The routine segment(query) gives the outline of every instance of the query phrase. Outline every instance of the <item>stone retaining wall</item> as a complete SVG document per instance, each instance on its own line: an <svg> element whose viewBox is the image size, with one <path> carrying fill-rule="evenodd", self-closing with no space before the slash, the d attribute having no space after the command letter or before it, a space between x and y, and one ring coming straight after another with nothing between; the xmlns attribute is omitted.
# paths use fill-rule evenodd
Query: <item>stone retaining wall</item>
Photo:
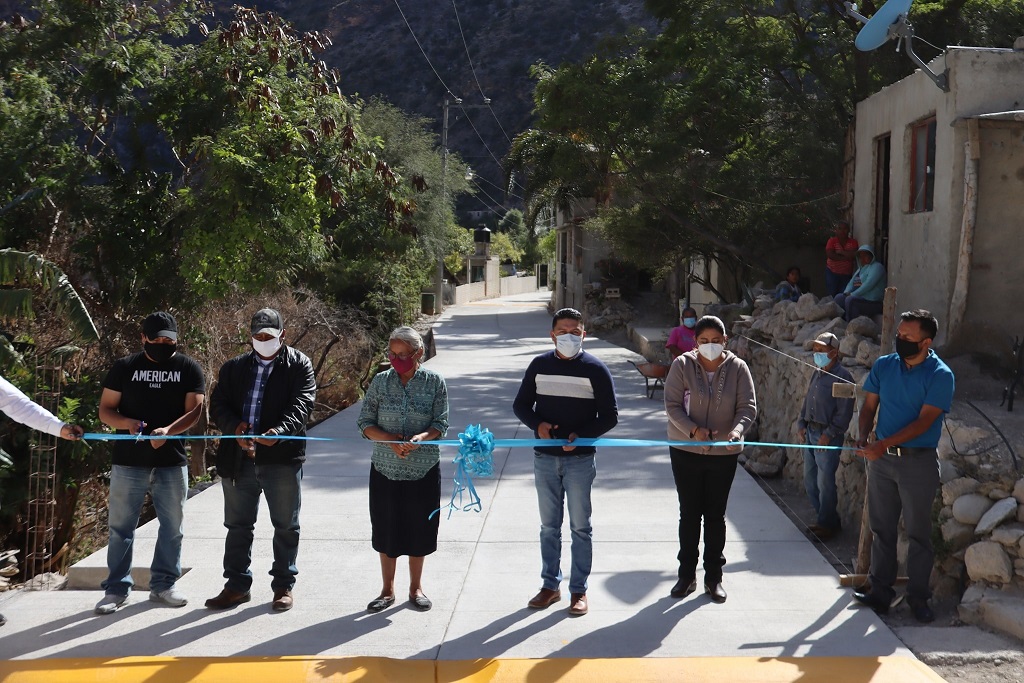
<svg viewBox="0 0 1024 683"><path fill-rule="evenodd" d="M1024 591L1024 481L991 449L975 448L993 438L989 430L969 426L950 416L938 447L942 490L934 506L936 553L933 583L937 596L959 595L969 585L960 616L966 620L979 617L982 596L991 602L994 593L1005 592L1007 598ZM815 336L829 330L841 339L842 362L860 386L879 353L879 322L863 317L846 324L839 315L839 308L827 297L820 300L808 293L795 302L773 303L769 294L760 293L749 316L738 306L723 306L712 312L725 318L730 329L729 348L749 363L757 390L759 414L756 431L749 440L784 443L796 442L796 420L813 371L811 348ZM865 463L851 451L844 451L837 479L840 513L846 533L858 534L864 494ZM745 453L745 468L763 477L784 476L802 483L802 449L750 448ZM854 414L845 444L852 445L856 438L858 414ZM901 533L900 556L905 558L906 540ZM956 454L950 434L962 454Z"/></svg>

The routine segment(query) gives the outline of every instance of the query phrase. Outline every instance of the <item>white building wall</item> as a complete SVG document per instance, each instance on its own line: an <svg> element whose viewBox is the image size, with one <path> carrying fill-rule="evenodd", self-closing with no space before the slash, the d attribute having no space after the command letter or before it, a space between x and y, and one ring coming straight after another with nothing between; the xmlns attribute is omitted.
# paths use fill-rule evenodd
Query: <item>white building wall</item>
<svg viewBox="0 0 1024 683"><path fill-rule="evenodd" d="M857 241L875 246L874 209L877 201L875 183L875 140L884 135L891 134L889 241L887 269L890 285L898 288L897 309L926 308L939 317L941 342L948 316L948 304L955 278L962 212L965 128L954 124L963 117L1024 107L1024 51L952 47L930 65L936 73L949 68L950 93L943 92L920 70L857 104L855 189L852 232ZM911 125L931 116L936 118L936 140L933 211L910 213Z"/></svg>

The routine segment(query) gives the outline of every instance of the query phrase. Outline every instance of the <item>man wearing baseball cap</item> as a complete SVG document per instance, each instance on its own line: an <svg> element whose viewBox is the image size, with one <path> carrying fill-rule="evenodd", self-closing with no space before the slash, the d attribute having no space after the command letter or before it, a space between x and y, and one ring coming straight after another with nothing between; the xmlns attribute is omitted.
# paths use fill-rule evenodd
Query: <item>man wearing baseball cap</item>
<svg viewBox="0 0 1024 683"><path fill-rule="evenodd" d="M126 602L133 584L131 570L135 532L147 491L151 495L158 520L159 528L151 569L150 600L174 607L183 607L188 599L174 586L181 573L181 548L183 533L184 505L188 489L186 448L183 440L152 439L148 440L119 440L114 443L108 503L109 539L107 560L109 575L102 585L105 595L94 609L97 614L111 614ZM200 366L195 360L177 351L178 327L172 315L163 311L150 314L142 323L141 341L143 350L116 361L104 380L99 409L100 420L120 434L171 436L185 432L199 419L205 395L205 379Z"/></svg>
<svg viewBox="0 0 1024 683"><path fill-rule="evenodd" d="M841 529L841 522L837 509L838 498L835 477L840 461L840 451L819 448L825 446L842 446L854 409L854 399L833 397L833 385L837 383L854 383L852 376L839 362L839 338L830 331L817 336L813 344L813 361L817 369L813 374L801 408L798 424L800 442L808 444L804 454L804 482L806 491L817 516L816 523L810 525L811 532L820 540L832 539Z"/></svg>
<svg viewBox="0 0 1024 683"><path fill-rule="evenodd" d="M220 438L217 454L217 472L222 479L226 534L224 560L225 587L217 596L206 601L206 608L226 609L249 601L253 576L250 568L251 552L261 493L265 496L274 530L273 546L274 560L271 569L274 611L286 611L292 607L299 539L302 467L305 457L305 440L278 438L283 435L304 436L306 423L314 405L316 388L312 363L305 354L284 344L286 332L280 313L266 307L253 314L250 325L251 350L228 361L221 367L217 384L211 398L211 416L223 434L241 438Z"/></svg>

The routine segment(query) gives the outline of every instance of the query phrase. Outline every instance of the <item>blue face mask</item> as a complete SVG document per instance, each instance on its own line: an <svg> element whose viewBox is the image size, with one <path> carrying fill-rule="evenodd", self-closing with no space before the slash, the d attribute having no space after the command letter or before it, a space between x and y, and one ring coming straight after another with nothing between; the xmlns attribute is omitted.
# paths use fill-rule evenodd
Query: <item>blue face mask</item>
<svg viewBox="0 0 1024 683"><path fill-rule="evenodd" d="M694 328L698 319L689 317L683 319L683 325L688 328Z"/></svg>
<svg viewBox="0 0 1024 683"><path fill-rule="evenodd" d="M821 368L827 367L830 363L832 359L830 358L828 353L824 352L813 352L813 358L815 365Z"/></svg>

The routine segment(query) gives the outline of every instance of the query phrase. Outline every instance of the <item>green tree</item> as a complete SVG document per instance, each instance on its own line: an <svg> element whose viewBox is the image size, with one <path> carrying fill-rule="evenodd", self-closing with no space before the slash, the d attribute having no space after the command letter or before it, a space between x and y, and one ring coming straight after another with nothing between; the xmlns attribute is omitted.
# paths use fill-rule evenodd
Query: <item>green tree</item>
<svg viewBox="0 0 1024 683"><path fill-rule="evenodd" d="M645 268L667 267L687 256L698 255L719 260L741 277L751 269L768 270L762 259L764 244L782 247L821 238L812 229L832 216L838 204L843 140L857 101L909 71L909 61L896 68L891 55L858 53L852 44L859 25L844 16L841 2L812 5L789 0L776 4L735 0L649 0L647 5L663 27L657 36L635 33L612 42L594 56L553 69L542 64L534 67L536 125L516 138L509 156L509 167L525 171L531 222L542 205L568 206L571 199L596 198L599 225L622 256ZM971 8L987 7L983 32L991 36L1002 21L1020 20L1021 4L977 1ZM926 23L957 25L967 4L952 2L917 7Z"/></svg>
<svg viewBox="0 0 1024 683"><path fill-rule="evenodd" d="M94 293L117 312L125 307L185 306L235 290L255 291L291 282L325 262L332 244L369 240L401 244L401 217L413 213L412 186L380 156L380 143L360 130L357 103L344 98L337 86L339 75L316 58L330 41L320 33L300 33L274 15L238 7L227 23L210 30L200 21L206 5L190 0L139 6L108 0L85 3L60 0L37 5L32 20L0 34L0 107L17 118L0 123L0 138L10 130L19 146L0 145L0 194L5 236L12 242L76 255L76 270L95 284Z"/></svg>
<svg viewBox="0 0 1024 683"><path fill-rule="evenodd" d="M501 262L510 261L513 263L519 263L523 255L523 250L516 244L513 241L508 234L500 232L494 232L491 237L491 254Z"/></svg>

